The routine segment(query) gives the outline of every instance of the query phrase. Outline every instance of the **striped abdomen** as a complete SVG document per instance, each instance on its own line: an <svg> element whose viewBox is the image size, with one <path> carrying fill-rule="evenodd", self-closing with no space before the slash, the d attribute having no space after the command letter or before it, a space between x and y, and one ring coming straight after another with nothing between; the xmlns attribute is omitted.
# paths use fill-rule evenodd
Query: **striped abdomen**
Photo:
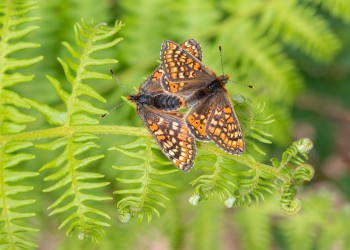
<svg viewBox="0 0 350 250"><path fill-rule="evenodd" d="M152 106L153 106L158 109L165 110L169 110L167 111L173 110L177 110L186 106L185 100L181 97L171 95L163 94L158 94L160 95L153 96L152 99Z"/></svg>

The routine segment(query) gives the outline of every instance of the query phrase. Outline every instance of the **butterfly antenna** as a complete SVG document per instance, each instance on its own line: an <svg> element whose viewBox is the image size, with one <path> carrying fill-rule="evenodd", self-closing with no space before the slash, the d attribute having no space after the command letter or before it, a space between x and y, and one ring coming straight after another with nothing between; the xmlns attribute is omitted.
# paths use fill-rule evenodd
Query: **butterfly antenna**
<svg viewBox="0 0 350 250"><path fill-rule="evenodd" d="M223 61L222 50L222 46L220 45L219 44L220 58L222 70L222 75L226 75L224 73ZM245 86L251 88L255 88L255 86L246 84L242 84L242 83L231 80L228 81L230 81L240 85Z"/></svg>
<svg viewBox="0 0 350 250"><path fill-rule="evenodd" d="M120 85L122 89L130 95L130 94L124 87L124 86L119 80L116 76L111 68L109 68L110 74L111 72L112 77L117 83L118 84ZM126 102L125 100L124 102L120 103L116 106L104 114L99 117L102 118L103 118L115 110L120 106Z"/></svg>
<svg viewBox="0 0 350 250"><path fill-rule="evenodd" d="M251 88L255 88L255 86L254 85L244 84L230 79L228 80L236 84L240 84L239 85Z"/></svg>
<svg viewBox="0 0 350 250"><path fill-rule="evenodd" d="M225 75L224 72L223 58L222 53L222 47L223 46L219 45L220 57L221 66L222 70L222 75Z"/></svg>
<svg viewBox="0 0 350 250"><path fill-rule="evenodd" d="M127 102L125 101L121 103L120 103L116 106L104 114L99 117L102 118L103 118L108 115L115 110L120 106L125 103Z"/></svg>
<svg viewBox="0 0 350 250"><path fill-rule="evenodd" d="M109 67L110 74L111 72L112 77L117 83L118 84L120 85L122 89L130 95L131 95L131 93L125 89L124 84L120 81L119 80L116 75L115 75L113 70L110 68Z"/></svg>

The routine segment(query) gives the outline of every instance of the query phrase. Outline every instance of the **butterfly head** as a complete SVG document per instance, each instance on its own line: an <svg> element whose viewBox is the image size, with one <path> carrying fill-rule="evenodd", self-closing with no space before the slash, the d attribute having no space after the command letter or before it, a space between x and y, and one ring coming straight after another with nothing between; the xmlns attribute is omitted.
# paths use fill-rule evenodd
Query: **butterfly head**
<svg viewBox="0 0 350 250"><path fill-rule="evenodd" d="M135 103L137 100L137 95L130 95L125 98L130 101Z"/></svg>
<svg viewBox="0 0 350 250"><path fill-rule="evenodd" d="M219 77L221 82L221 83L226 84L227 83L229 79L229 75L225 74L227 75L222 75Z"/></svg>
<svg viewBox="0 0 350 250"><path fill-rule="evenodd" d="M139 105L147 104L145 105L149 104L150 100L150 97L147 95L134 94L132 95L127 96L127 99L134 103L141 104Z"/></svg>

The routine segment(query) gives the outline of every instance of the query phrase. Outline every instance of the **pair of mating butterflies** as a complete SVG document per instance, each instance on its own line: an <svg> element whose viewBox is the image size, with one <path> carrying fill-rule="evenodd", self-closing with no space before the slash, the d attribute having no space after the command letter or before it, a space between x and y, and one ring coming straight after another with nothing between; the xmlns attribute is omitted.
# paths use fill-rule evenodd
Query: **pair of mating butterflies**
<svg viewBox="0 0 350 250"><path fill-rule="evenodd" d="M192 168L196 154L195 139L203 141L212 141L227 152L236 155L242 154L244 150L244 143L241 130L225 86L228 80L228 75L218 76L201 62L202 58L202 52L199 43L192 38L179 45L171 41L164 41L161 50L161 63L151 76L142 83L137 94L126 97L137 105L137 112L143 123L148 129L165 155L182 171L187 172ZM186 115L174 111L191 106Z"/></svg>

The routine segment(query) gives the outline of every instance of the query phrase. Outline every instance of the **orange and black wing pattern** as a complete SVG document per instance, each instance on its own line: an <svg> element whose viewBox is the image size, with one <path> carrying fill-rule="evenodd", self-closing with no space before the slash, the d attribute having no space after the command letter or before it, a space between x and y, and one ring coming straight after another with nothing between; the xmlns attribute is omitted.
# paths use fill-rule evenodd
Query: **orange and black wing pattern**
<svg viewBox="0 0 350 250"><path fill-rule="evenodd" d="M183 115L178 113L161 111L159 110L144 106L138 106L138 113L145 126L147 127L151 135L152 135L162 151L175 166L184 172L188 172L193 167L196 150L195 140L190 133L183 119Z"/></svg>
<svg viewBox="0 0 350 250"><path fill-rule="evenodd" d="M210 95L197 104L189 110L185 118L188 127L197 140L207 141L210 140L227 152L236 155L244 153L244 141L239 123L230 101L225 93L217 93L214 95ZM224 92L223 88L220 92Z"/></svg>
<svg viewBox="0 0 350 250"><path fill-rule="evenodd" d="M161 67L159 65L155 70L141 85L139 89L139 93L137 94L144 94L151 93L154 95L164 93L164 91L160 83L160 80L162 76L163 72Z"/></svg>
<svg viewBox="0 0 350 250"><path fill-rule="evenodd" d="M164 72L161 66L158 66L154 72L141 84L138 94L129 96L128 99L136 103L137 107L137 112L144 125L145 125L157 143L161 150L176 167L185 172L189 171L193 167L196 150L195 140L188 128L184 120L184 114L172 112L186 106L184 97L167 94L162 87L161 80ZM194 39L190 39L181 44L182 48L188 51L196 57L201 59L202 53L200 46Z"/></svg>
<svg viewBox="0 0 350 250"><path fill-rule="evenodd" d="M213 106L212 102L211 104L212 99L210 95L189 110L186 115L185 118L186 123L191 132L197 140L203 141L207 141L211 140L207 137L206 129L207 123L212 111Z"/></svg>
<svg viewBox="0 0 350 250"><path fill-rule="evenodd" d="M231 154L238 155L244 153L244 142L242 132L237 118L233 108L226 92L219 95L214 96L212 103L217 104L209 108L211 113L207 123L205 131L208 137L217 145L225 151ZM224 92L224 90L221 91Z"/></svg>
<svg viewBox="0 0 350 250"><path fill-rule="evenodd" d="M204 65L196 58L174 42L168 41L164 41L162 45L162 50L161 57L163 70L162 83L169 86L165 90L185 98L187 106L194 105L188 112L185 118L188 127L197 140L211 140L221 148L227 152L235 155L242 154L244 150L244 142L238 119L237 118L225 87L228 80L228 75L218 76Z"/></svg>
<svg viewBox="0 0 350 250"><path fill-rule="evenodd" d="M196 53L192 50L188 51L181 46L171 41L164 41L162 45L161 54L161 66L164 72L161 80L163 88L168 92L180 95L188 96L190 95L199 88L205 87L207 83L215 79L215 75L207 68L206 68L198 58L190 53Z"/></svg>
<svg viewBox="0 0 350 250"><path fill-rule="evenodd" d="M180 44L181 47L195 57L200 61L202 61L202 50L200 44L194 39L190 39Z"/></svg>
<svg viewBox="0 0 350 250"><path fill-rule="evenodd" d="M142 93L151 93L155 94L164 92L164 90L168 90L168 85L165 85L163 80L162 82L161 79L163 75L163 69L160 64L147 80L145 80L143 84L141 84L139 92ZM180 44L181 48L187 51L199 60L202 60L202 51L200 45L197 41L193 39L190 39Z"/></svg>

